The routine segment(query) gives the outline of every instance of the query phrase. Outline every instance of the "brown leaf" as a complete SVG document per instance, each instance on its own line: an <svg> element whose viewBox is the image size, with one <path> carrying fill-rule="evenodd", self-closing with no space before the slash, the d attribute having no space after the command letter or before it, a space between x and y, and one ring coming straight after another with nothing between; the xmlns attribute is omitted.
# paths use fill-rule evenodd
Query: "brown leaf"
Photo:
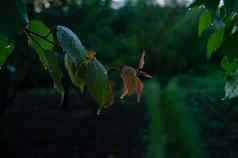
<svg viewBox="0 0 238 158"><path fill-rule="evenodd" d="M123 81L123 87L124 85L123 93L120 98L122 99L126 96L129 96L134 92L136 84L136 71L133 67L127 66L123 66L122 70L121 77Z"/></svg>
<svg viewBox="0 0 238 158"><path fill-rule="evenodd" d="M139 102L142 94L143 92L143 87L144 87L143 83L140 79L139 77L153 78L152 77L152 76L145 72L140 70L144 67L145 62L144 60L145 56L145 52L144 50L141 56L139 61L138 68L136 69L130 66L123 66L123 67L121 71L121 77L123 81L123 92L120 98L122 99L126 96L129 96L135 92L137 96L137 102Z"/></svg>
<svg viewBox="0 0 238 158"><path fill-rule="evenodd" d="M132 67L128 66L124 66L122 69L121 77L122 77L124 87L123 92L123 93L120 98L122 99L126 96L129 96L135 92L137 96L137 100L139 103L141 96L141 95L143 91L143 84L141 80L137 77L136 69L135 69Z"/></svg>

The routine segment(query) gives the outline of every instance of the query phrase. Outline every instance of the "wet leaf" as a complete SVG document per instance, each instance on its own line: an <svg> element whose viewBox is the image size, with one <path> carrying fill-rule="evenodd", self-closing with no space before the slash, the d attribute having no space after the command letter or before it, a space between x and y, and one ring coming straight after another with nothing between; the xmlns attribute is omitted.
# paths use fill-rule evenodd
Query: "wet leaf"
<svg viewBox="0 0 238 158"><path fill-rule="evenodd" d="M62 47L63 51L67 54L65 58L65 65L67 68L70 77L73 83L82 90L85 84L87 88L90 93L100 106L102 108L112 103L112 97L107 71L103 65L96 59L96 52L92 51L87 51L82 44L80 40L75 33L72 32L69 28L62 26L57 26L57 30L56 34L58 43Z"/></svg>
<svg viewBox="0 0 238 158"><path fill-rule="evenodd" d="M64 57L65 65L66 69L73 84L81 90L82 93L84 90L85 83L83 75L84 74L86 73L86 68L80 67L78 69L77 64L77 63L71 55L67 53L66 55L65 53L65 59Z"/></svg>
<svg viewBox="0 0 238 158"><path fill-rule="evenodd" d="M56 34L57 40L59 44L63 50L65 52L71 54L71 56L77 59L78 61L76 62L81 62L81 60L85 59L86 51L86 50L82 44L80 40L75 33L74 33L68 28L64 26L57 26L56 30L57 30Z"/></svg>
<svg viewBox="0 0 238 158"><path fill-rule="evenodd" d="M111 103L111 97L109 97L110 95L109 81L106 69L105 68L97 59L95 59L88 64L86 76L86 84L88 88L89 91L95 99L100 105L102 107L106 106Z"/></svg>

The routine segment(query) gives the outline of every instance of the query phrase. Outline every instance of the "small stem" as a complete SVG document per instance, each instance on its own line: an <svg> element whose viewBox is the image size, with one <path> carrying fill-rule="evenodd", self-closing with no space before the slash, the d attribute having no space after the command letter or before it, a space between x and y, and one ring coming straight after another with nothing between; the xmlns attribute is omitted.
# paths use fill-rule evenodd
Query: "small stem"
<svg viewBox="0 0 238 158"><path fill-rule="evenodd" d="M48 39L47 38L51 32L50 32L45 36L39 34L35 32L30 31L29 29L25 29L25 31L26 33L34 35L44 40L57 47L59 46L54 42Z"/></svg>

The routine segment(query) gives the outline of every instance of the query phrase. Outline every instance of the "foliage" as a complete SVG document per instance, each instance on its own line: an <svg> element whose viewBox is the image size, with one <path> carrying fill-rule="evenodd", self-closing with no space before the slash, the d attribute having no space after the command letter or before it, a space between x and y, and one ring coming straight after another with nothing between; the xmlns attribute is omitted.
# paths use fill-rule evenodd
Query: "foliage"
<svg viewBox="0 0 238 158"><path fill-rule="evenodd" d="M128 1L125 6L117 9L112 9L110 0L84 0L80 4L72 3L51 7L39 13L30 10L29 19L26 13L26 5L20 1L13 3L8 15L6 15L6 6L3 4L3 22L6 17L6 23L0 24L1 29L0 44L0 66L5 67L12 63L12 58L18 59L23 66L25 62L32 64L32 70L28 72L33 79L48 75L42 73L41 68L35 69L40 61L44 69L48 71L58 92L63 96L67 79L76 88L82 93L89 93L100 106L99 111L109 107L122 91L122 97L132 95L135 91L138 100L142 100L143 87L149 115L151 119L149 135L149 152L148 157L199 157L200 150L195 126L190 114L187 110L183 90L176 80L169 81L177 74L191 72L202 73L202 77L195 81L194 74L187 76L185 87L192 91L195 90L199 91L197 95L205 91L200 87L206 87L206 92L210 92L210 87L214 88L213 84L223 78L219 76L204 78L203 72L212 71L211 64L207 64L205 52L207 50L207 57L212 58L220 55L219 52L223 53L222 66L227 76L226 93L224 98L234 98L237 94L236 78L237 63L236 54L237 48L233 46L237 43L236 15L228 17L228 13L233 15L236 7L229 1L225 1L225 6L233 6L228 9L216 7L220 1L202 0L196 1L195 6L205 5L189 10L180 6L172 8L153 5L153 0L147 1L141 0L137 2ZM27 47L31 47L40 60L29 62L27 56L33 51ZM160 83L155 79L144 84L144 80L150 76L143 71L149 72L154 78L158 76ZM147 52L146 57L142 55L137 66L138 57L143 50ZM19 46L28 49L23 49L27 55L23 56L19 52ZM121 79L111 71L115 70L120 73L122 81L117 81ZM29 45L20 43L20 41L29 40ZM110 126L100 128L106 133ZM18 74L23 75L16 64ZM130 108L132 103L123 102ZM194 31L198 27L198 33ZM134 113L130 118L134 119ZM143 60L147 61L145 66ZM17 44L17 49L13 50ZM189 85L191 81L193 86ZM129 63L137 63L132 65Z"/></svg>
<svg viewBox="0 0 238 158"><path fill-rule="evenodd" d="M49 73L54 82L54 86L61 95L63 100L64 96L64 84L63 82L64 78L63 71L58 58L58 54L60 53L64 54L64 67L68 72L69 77L74 85L76 87L80 89L83 94L86 85L88 91L93 97L100 106L100 108L105 108L112 104L113 98L113 92L111 83L109 80L107 69L105 67L96 57L96 52L87 50L82 44L77 35L68 28L67 27L58 25L55 29L51 29L45 24L41 21L37 20L33 20L29 21L25 3L20 0L12 0L8 3L14 8L12 8L18 19L20 19L19 24L20 28L18 29L11 28L10 32L15 31L16 34L23 35L28 39L30 46L34 49L38 56L45 70L48 70ZM14 47L14 37L12 43L8 44L8 38L12 37L9 34L3 35L1 46L2 50L5 51L0 57L1 61L1 65L3 65L8 57L11 53ZM142 82L137 78L136 86L136 90L138 97L138 102L143 90ZM141 66L139 66L138 70L138 74L144 74L144 76L148 75L139 69L142 69L144 64L144 59L141 59ZM124 82L125 86L126 88L126 82ZM94 3L98 5L100 3ZM84 5L88 5L87 3Z"/></svg>
<svg viewBox="0 0 238 158"><path fill-rule="evenodd" d="M165 148L167 157L188 158L192 157L197 158L202 157L200 145L198 132L199 130L187 109L185 102L184 103L185 96L182 90L178 85L176 79L173 79L168 85L164 91L161 95L161 99L159 109L160 107L161 118L161 122L163 130L166 134L166 141L165 145L166 149Z"/></svg>
<svg viewBox="0 0 238 158"><path fill-rule="evenodd" d="M146 156L148 158L152 158L159 157L163 158L165 155L164 151L164 147L163 134L161 124L161 113L158 106L161 98L160 97L161 90L159 85L157 81L155 80L151 80L151 81L146 83L145 86L146 97L147 105L147 112L148 112L150 117L150 121L149 132L148 131L149 136L148 140L149 142L148 148Z"/></svg>
<svg viewBox="0 0 238 158"><path fill-rule="evenodd" d="M221 63L222 67L225 72L227 81L225 88L226 93L225 98L233 98L237 96L237 93L232 89L236 89L236 84L237 68L238 68L236 62L237 58L238 58L235 52L237 52L237 48L235 42L237 39L237 33L238 35L237 28L237 5L238 5L237 1L231 0L224 0L224 5L219 5L220 0L211 1L207 0L196 0L192 6L196 6L201 7L203 4L203 12L200 16L199 25L199 35L201 35L206 29L209 34L207 45L207 57L209 58L213 56L216 51L221 50L223 57ZM235 78L231 81L230 78Z"/></svg>
<svg viewBox="0 0 238 158"><path fill-rule="evenodd" d="M222 28L217 30L212 34L211 35L208 40L207 47L207 54L208 58L210 58L213 52L217 50L221 45L223 40L224 34L224 28Z"/></svg>
<svg viewBox="0 0 238 158"><path fill-rule="evenodd" d="M53 49L54 48L53 41L53 36L52 34L46 25L39 21L31 21L29 25L29 30L27 34L29 39L32 46L35 50L38 55L41 62L46 70L48 70L54 82L54 85L59 92L60 92L63 98L64 95L64 90L62 81L63 77L63 74L58 63L56 54ZM34 32L36 32L40 34L40 37L38 34L34 34ZM42 36L44 37L46 38L42 38Z"/></svg>
<svg viewBox="0 0 238 158"><path fill-rule="evenodd" d="M212 20L211 13L207 10L205 11L200 15L199 22L198 31L200 37L201 35L209 26Z"/></svg>
<svg viewBox="0 0 238 158"><path fill-rule="evenodd" d="M188 111L187 106L185 100L185 94L182 89L178 84L177 79L173 79L168 85L165 89L160 89L157 81L151 81L146 84L146 90L150 92L146 96L149 116L150 116L149 141L148 157L154 158L155 157L162 157L191 158L189 157L200 158L202 155L202 150L200 146L199 137L199 128L196 126L192 116Z"/></svg>

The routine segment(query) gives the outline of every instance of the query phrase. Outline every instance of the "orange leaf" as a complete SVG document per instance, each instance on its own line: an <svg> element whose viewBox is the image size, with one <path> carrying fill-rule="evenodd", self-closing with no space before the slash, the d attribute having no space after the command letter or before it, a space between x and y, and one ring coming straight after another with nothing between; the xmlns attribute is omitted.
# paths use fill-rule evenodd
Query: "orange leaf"
<svg viewBox="0 0 238 158"><path fill-rule="evenodd" d="M126 96L130 96L134 91L136 86L136 70L132 67L128 66L124 66L122 69L121 77L123 81L123 87L124 85L123 93L120 98L122 99Z"/></svg>
<svg viewBox="0 0 238 158"><path fill-rule="evenodd" d="M140 70L144 67L145 62L144 60L145 56L145 52L144 50L141 56L139 61L138 68L136 69L130 66L123 66L123 67L121 71L121 77L123 81L123 92L120 98L122 99L126 96L130 96L131 94L135 92L137 96L137 102L139 102L142 94L143 92L143 87L144 87L143 83L140 79L139 77L153 78L152 77L152 76L145 72Z"/></svg>

